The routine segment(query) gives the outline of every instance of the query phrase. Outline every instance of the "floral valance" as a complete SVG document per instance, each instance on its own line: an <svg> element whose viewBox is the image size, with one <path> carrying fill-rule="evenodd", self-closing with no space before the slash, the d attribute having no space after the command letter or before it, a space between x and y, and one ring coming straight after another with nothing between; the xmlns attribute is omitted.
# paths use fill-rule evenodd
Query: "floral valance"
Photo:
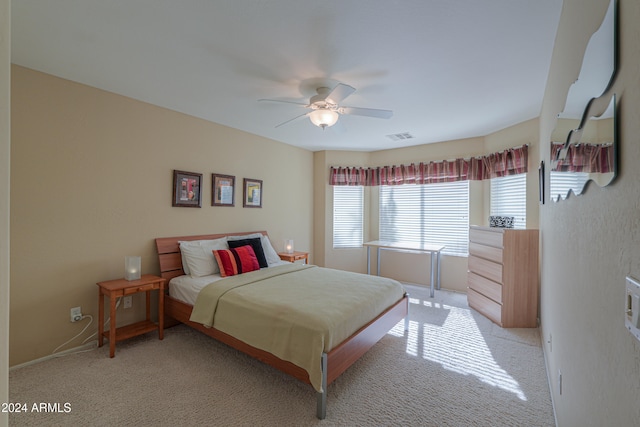
<svg viewBox="0 0 640 427"><path fill-rule="evenodd" d="M558 160L553 170L555 171L570 172L599 173L604 173L613 172L614 168L614 153L612 144L589 144L584 143L575 145L569 145L564 158ZM560 143L553 143L551 151L551 159L558 159L558 153L563 149L564 144Z"/></svg>
<svg viewBox="0 0 640 427"><path fill-rule="evenodd" d="M523 173L528 171L528 145L520 147L511 149L485 156L466 159L445 160L443 161L394 166L385 166L369 168L355 167L330 167L330 185L358 185L367 186L417 184L425 184L466 180L480 180Z"/></svg>

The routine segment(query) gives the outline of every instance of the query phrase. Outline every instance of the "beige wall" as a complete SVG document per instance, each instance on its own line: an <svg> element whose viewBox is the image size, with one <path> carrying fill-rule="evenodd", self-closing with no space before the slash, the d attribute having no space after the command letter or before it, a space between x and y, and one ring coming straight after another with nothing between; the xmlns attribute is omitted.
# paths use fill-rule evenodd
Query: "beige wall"
<svg viewBox="0 0 640 427"><path fill-rule="evenodd" d="M537 169L539 129L538 120L534 119L487 136L460 140L395 149L384 150L368 153L335 151L314 153L314 159L316 170L314 188L323 195L316 195L318 203L324 203L324 209L316 208L316 212L322 212L324 222L319 224L319 216L317 224L316 245L321 245L324 256L324 266L366 273L366 248L346 249L332 249L332 190L329 184L329 167L334 166L381 166L445 160L445 159L466 158L498 151L530 143L530 172L527 184L528 212L527 224L529 228L538 228L538 176ZM402 253L383 251L381 263L381 274L403 281L423 285L429 285L430 270L428 255ZM443 288L466 293L467 257L443 256L441 280ZM489 207L489 183L472 181L470 185L470 224L488 225ZM379 232L378 227L379 221L378 208L379 200L377 187L366 187L365 192L365 241L378 239ZM376 268L376 257L372 255L371 266L373 272Z"/></svg>
<svg viewBox="0 0 640 427"><path fill-rule="evenodd" d="M620 148L621 152L619 175L612 185L603 189L590 185L583 195L555 203L549 201L540 209L541 239L541 308L543 341L558 426L610 426L637 425L640 418L640 403L638 383L640 376L640 343L624 328L625 276L630 275L640 279L640 170L637 166L640 156L638 109L640 105L640 35L637 24L640 20L640 3L636 0L619 0L620 61L618 74L612 90L618 94ZM569 87L577 77L581 66L582 55L592 33L597 30L608 6L608 0L565 0L563 6L540 122L541 159L549 160L548 142L556 123L556 115L562 110ZM563 380L562 395L559 390L559 370Z"/></svg>
<svg viewBox="0 0 640 427"><path fill-rule="evenodd" d="M122 277L125 255L141 255L143 273L159 273L153 238L168 236L255 230L268 230L276 249L281 250L284 237L292 237L298 250L312 250L313 197L313 156L311 152L27 69L14 66L12 79L11 240L11 298L10 364L15 365L48 355L56 347L79 332L88 320L73 325L69 320L69 308L76 306L97 318L97 282ZM171 207L173 169L203 173L204 180L202 209ZM211 176L212 172L236 175L235 207L211 207ZM242 177L263 179L263 207L259 210L242 208ZM138 294L132 310L121 309L117 323L142 316L142 299ZM69 345L79 346L86 335Z"/></svg>
<svg viewBox="0 0 640 427"><path fill-rule="evenodd" d="M329 184L329 166L338 164L364 167L368 165L369 153L363 152L335 151L314 152L315 181L314 186L318 203L315 209L317 213L315 226L317 232L315 236L316 250L322 258L322 263L317 263L327 267L364 273L366 272L366 253L361 248L353 249L333 249L332 245L333 237L333 193L332 188ZM369 207L366 203L368 199L369 190L365 189L365 214L364 237L365 241L370 240L368 230Z"/></svg>
<svg viewBox="0 0 640 427"><path fill-rule="evenodd" d="M10 48L11 44L10 21L10 0L0 0L0 402L9 402L8 386L9 349L7 344L9 340L9 265L10 261L9 248L10 227L9 222L10 198L9 192L10 188ZM8 413L0 413L0 426L8 425Z"/></svg>

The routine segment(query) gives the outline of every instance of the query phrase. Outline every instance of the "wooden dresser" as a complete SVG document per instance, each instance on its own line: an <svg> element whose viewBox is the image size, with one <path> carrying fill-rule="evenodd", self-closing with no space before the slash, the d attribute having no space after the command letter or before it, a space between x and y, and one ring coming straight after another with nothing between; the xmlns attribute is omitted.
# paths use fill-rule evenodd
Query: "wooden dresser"
<svg viewBox="0 0 640 427"><path fill-rule="evenodd" d="M470 226L470 234L468 269L468 305L504 328L516 328L537 327L538 303L538 284L539 270L538 255L539 231L530 229L524 230Z"/></svg>

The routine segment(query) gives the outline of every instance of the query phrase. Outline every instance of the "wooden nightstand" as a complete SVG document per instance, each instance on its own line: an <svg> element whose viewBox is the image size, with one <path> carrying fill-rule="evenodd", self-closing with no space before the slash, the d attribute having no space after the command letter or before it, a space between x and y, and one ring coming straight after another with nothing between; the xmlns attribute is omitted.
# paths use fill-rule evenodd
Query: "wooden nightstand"
<svg viewBox="0 0 640 427"><path fill-rule="evenodd" d="M281 260L285 261L294 262L297 260L304 260L304 264L308 264L308 252L301 252L295 251L292 253L280 252L278 254Z"/></svg>
<svg viewBox="0 0 640 427"><path fill-rule="evenodd" d="M105 337L110 341L110 357L113 358L115 354L115 345L117 341L121 341L136 336L144 334L157 329L160 341L163 339L164 303L164 297L165 279L152 275L142 275L141 279L129 281L122 279L100 282L97 283L99 290L98 344L101 348ZM146 292L146 319L136 323L116 328L116 298L131 295L140 292ZM158 306L158 324L152 322L150 318L150 294L152 290L158 290L159 299ZM104 296L110 297L110 327L109 331L104 332Z"/></svg>

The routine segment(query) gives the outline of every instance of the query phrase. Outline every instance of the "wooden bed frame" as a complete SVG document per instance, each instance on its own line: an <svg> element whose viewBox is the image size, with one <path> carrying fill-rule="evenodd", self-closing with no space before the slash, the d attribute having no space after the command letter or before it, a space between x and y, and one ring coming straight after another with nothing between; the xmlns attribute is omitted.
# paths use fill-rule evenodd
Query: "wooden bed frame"
<svg viewBox="0 0 640 427"><path fill-rule="evenodd" d="M317 392L317 417L323 420L326 416L326 404L327 386L364 354L395 326L400 320L405 319L405 331L408 326L408 294L332 350L322 355L322 392ZM173 298L167 295L164 300L165 304L164 311L166 318L165 325L183 323L236 349L292 376L303 382L310 384L308 373L303 369L292 363L281 359L270 353L251 346L227 334L217 330L189 320L193 306ZM234 236L260 233L266 236L266 230L256 232L247 232L189 236L159 238L155 240L159 259L161 276L168 281L173 278L184 274L178 241L218 239L227 236Z"/></svg>

